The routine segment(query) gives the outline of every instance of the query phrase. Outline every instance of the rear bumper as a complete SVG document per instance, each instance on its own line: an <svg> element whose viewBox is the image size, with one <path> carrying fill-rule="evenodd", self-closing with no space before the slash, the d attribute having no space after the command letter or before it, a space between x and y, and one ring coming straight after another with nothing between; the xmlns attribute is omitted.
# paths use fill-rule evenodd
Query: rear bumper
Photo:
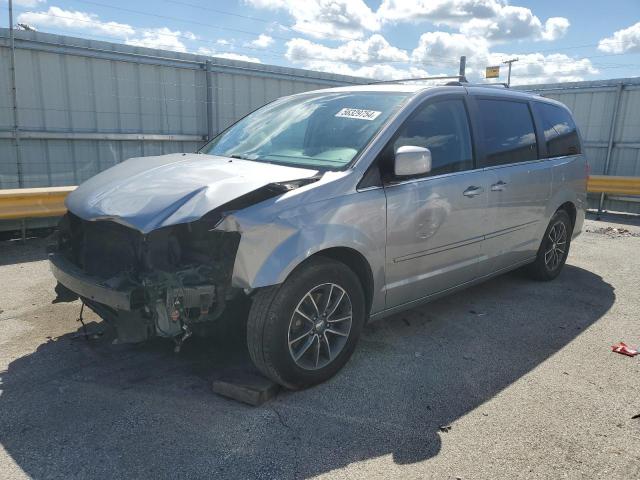
<svg viewBox="0 0 640 480"><path fill-rule="evenodd" d="M131 311L131 300L134 289L118 290L105 285L101 279L87 275L62 255L57 253L53 253L49 255L50 267L53 274L57 281L73 292L80 296L94 301L118 310Z"/></svg>

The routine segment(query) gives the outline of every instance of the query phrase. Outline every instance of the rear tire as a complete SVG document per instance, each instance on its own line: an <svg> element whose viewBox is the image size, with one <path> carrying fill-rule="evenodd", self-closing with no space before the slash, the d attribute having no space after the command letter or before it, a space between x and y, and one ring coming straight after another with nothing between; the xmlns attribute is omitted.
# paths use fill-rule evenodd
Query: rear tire
<svg viewBox="0 0 640 480"><path fill-rule="evenodd" d="M260 289L254 296L247 324L247 344L252 361L263 374L275 382L289 389L302 389L326 381L338 372L348 361L354 350L365 320L365 299L362 287L356 274L344 264L329 258L318 257L302 264L280 285Z"/></svg>
<svg viewBox="0 0 640 480"><path fill-rule="evenodd" d="M533 278L540 281L549 281L555 279L560 273L566 261L569 251L573 227L571 220L566 211L558 209L551 219L543 238L537 253L536 260L531 264L527 266L527 273Z"/></svg>

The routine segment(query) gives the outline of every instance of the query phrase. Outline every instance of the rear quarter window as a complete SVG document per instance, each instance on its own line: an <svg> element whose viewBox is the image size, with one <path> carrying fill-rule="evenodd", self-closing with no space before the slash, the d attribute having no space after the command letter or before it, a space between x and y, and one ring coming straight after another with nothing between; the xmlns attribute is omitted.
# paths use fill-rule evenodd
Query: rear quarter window
<svg viewBox="0 0 640 480"><path fill-rule="evenodd" d="M534 109L537 116L542 123L547 152L546 158L581 154L581 148L577 128L570 113L565 109L555 105L538 102L534 102Z"/></svg>
<svg viewBox="0 0 640 480"><path fill-rule="evenodd" d="M536 160L538 156L536 137L533 120L527 103L508 100L488 99L478 99L479 117L484 134L485 158L485 166L492 166Z"/></svg>

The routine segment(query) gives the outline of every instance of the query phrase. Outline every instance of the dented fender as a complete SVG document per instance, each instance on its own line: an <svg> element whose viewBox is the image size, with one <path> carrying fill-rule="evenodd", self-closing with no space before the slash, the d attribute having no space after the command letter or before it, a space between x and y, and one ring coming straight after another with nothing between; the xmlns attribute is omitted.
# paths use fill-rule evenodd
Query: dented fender
<svg viewBox="0 0 640 480"><path fill-rule="evenodd" d="M250 209L229 216L219 225L219 229L240 231L241 239L236 255L232 278L232 286L248 289L253 289L282 283L298 265L314 254L332 248L347 248L355 250L368 262L373 278L373 312L384 307L384 275L386 224L386 202L383 189L363 191L311 203L281 212L268 221L264 221L264 211L254 212Z"/></svg>

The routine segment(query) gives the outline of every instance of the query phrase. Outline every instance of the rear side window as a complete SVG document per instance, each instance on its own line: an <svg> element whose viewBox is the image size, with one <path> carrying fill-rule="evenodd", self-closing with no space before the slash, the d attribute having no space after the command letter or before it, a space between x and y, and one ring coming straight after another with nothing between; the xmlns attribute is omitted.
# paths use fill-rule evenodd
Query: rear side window
<svg viewBox="0 0 640 480"><path fill-rule="evenodd" d="M486 166L491 166L535 160L538 158L537 146L533 120L527 103L503 100L481 99L478 102L480 112L479 116L483 127L486 159Z"/></svg>
<svg viewBox="0 0 640 480"><path fill-rule="evenodd" d="M544 133L544 138L547 148L547 158L580 154L581 152L579 138L576 126L569 112L563 108L558 106L539 102L534 102L534 109L538 117L542 122Z"/></svg>
<svg viewBox="0 0 640 480"><path fill-rule="evenodd" d="M429 176L468 170L473 168L473 157L468 119L465 106L463 100L453 99L429 103L419 108L417 112L404 123L392 145L393 149L388 154L392 155L400 146L417 146L429 148L432 156L432 169Z"/></svg>

